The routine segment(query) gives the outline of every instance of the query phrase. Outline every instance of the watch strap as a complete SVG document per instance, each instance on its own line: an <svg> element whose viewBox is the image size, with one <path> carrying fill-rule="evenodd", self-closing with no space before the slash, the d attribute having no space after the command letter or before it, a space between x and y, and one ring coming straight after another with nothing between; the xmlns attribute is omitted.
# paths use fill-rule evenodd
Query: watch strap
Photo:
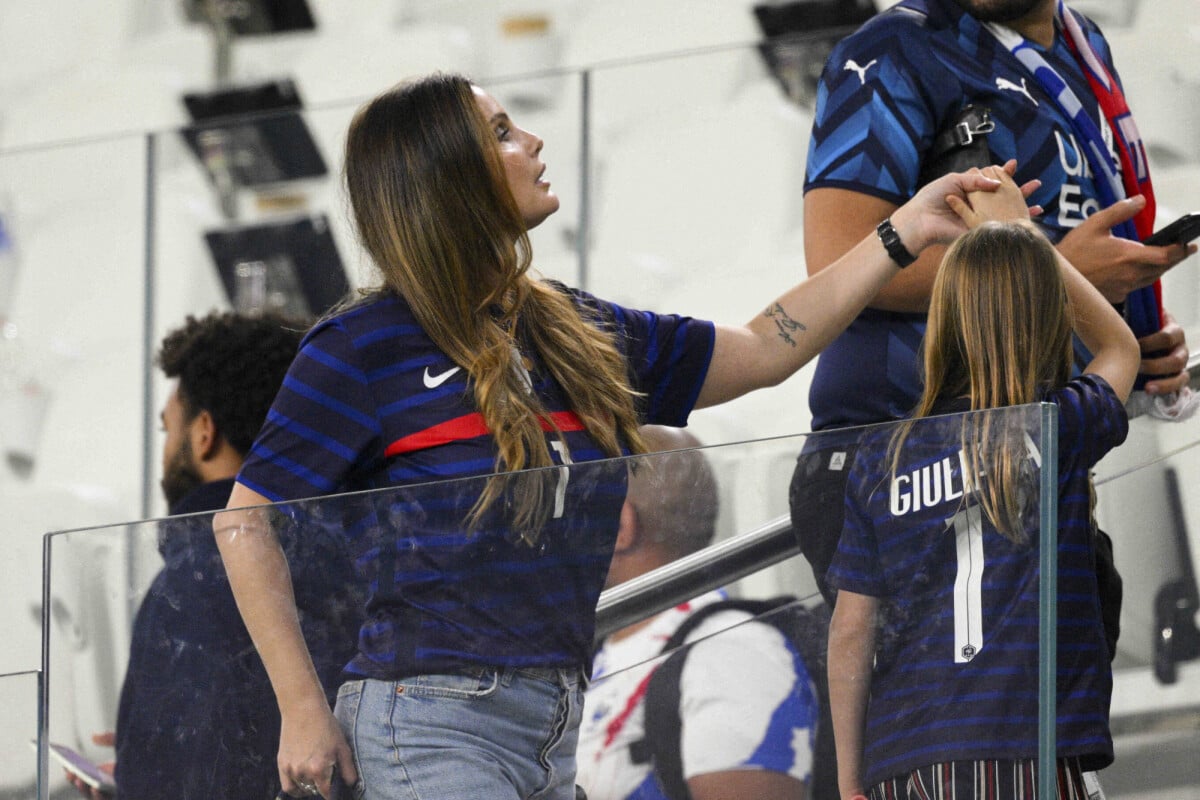
<svg viewBox="0 0 1200 800"><path fill-rule="evenodd" d="M898 233L893 226L889 218L885 218L876 228L876 233L891 259L901 268L907 267L915 261L916 257L903 244Z"/></svg>

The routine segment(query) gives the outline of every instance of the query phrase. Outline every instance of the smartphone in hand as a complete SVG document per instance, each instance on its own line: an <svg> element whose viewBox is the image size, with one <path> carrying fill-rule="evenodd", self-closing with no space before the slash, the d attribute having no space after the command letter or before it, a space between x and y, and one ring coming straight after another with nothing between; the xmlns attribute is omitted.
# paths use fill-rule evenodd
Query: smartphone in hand
<svg viewBox="0 0 1200 800"><path fill-rule="evenodd" d="M331 784L331 798L328 800L354 800L354 793L351 787L347 786L341 778L335 766L332 777Z"/></svg>
<svg viewBox="0 0 1200 800"><path fill-rule="evenodd" d="M1155 246L1165 246L1173 244L1186 244L1200 236L1200 212L1194 212L1182 216L1145 239L1143 244Z"/></svg>
<svg viewBox="0 0 1200 800"><path fill-rule="evenodd" d="M112 775L100 768L97 764L73 749L64 745L53 743L47 745L50 757L89 786L111 796L116 793L116 786ZM36 749L37 745L36 740L29 743Z"/></svg>
<svg viewBox="0 0 1200 800"><path fill-rule="evenodd" d="M331 779L331 790L330 797L325 800L354 800L354 793L352 787L347 786L341 778L335 767ZM309 800L310 797L292 795L281 791L275 800Z"/></svg>

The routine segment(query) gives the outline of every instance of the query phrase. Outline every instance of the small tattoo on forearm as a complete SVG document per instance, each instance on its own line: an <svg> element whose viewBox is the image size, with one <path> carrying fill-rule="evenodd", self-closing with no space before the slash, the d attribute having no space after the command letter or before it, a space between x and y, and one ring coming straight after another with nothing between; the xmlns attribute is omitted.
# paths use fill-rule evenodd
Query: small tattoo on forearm
<svg viewBox="0 0 1200 800"><path fill-rule="evenodd" d="M807 330L805 325L789 316L779 303L775 303L764 311L764 316L772 319L776 324L780 338L793 347L797 344L792 334Z"/></svg>

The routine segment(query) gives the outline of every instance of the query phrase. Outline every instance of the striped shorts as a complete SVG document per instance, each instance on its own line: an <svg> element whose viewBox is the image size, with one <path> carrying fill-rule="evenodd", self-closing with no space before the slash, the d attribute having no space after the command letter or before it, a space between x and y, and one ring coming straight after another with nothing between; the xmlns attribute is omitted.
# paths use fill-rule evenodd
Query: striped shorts
<svg viewBox="0 0 1200 800"><path fill-rule="evenodd" d="M928 766L874 785L868 791L868 800L1037 800L1037 765L1034 759L1022 760L993 760L946 762ZM1089 773L1086 780L1076 757L1057 760L1057 800L1103 800L1103 794L1094 773Z"/></svg>

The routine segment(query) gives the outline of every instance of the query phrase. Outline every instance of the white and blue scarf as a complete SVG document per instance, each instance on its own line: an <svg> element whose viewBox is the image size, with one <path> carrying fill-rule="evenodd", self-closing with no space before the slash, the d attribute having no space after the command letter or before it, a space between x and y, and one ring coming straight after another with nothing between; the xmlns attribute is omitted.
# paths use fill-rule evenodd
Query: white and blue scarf
<svg viewBox="0 0 1200 800"><path fill-rule="evenodd" d="M1113 234L1139 242L1153 231L1156 207L1145 148L1120 86L1095 52L1075 16L1066 10L1062 0L1058 1L1056 21L1059 29L1064 32L1067 45L1078 62L1112 131L1118 161L1114 162L1097 122L1092 119L1074 91L1033 45L1015 31L994 23L986 25L1002 45L1009 49L1070 120L1094 174L1098 177L1097 186L1103 208L1134 194L1144 195L1147 204L1134 219L1114 227ZM1125 318L1136 336L1143 337L1162 328L1161 287L1157 280L1153 285L1134 291L1125 300Z"/></svg>

